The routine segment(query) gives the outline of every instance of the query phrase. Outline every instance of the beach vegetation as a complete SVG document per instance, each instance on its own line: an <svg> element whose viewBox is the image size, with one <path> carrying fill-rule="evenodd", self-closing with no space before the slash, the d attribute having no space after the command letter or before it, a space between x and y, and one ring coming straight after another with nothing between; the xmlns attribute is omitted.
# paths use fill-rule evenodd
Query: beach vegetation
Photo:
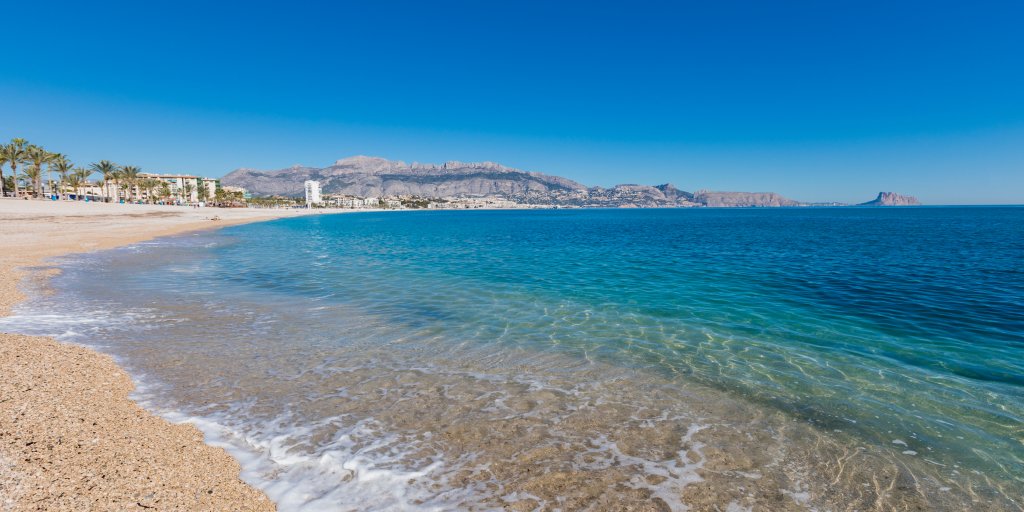
<svg viewBox="0 0 1024 512"><path fill-rule="evenodd" d="M141 192L145 192L145 196L149 202L154 202L156 195L155 197L154 191L159 188L160 188L161 182L153 178L141 178L138 183L138 187Z"/></svg>
<svg viewBox="0 0 1024 512"><path fill-rule="evenodd" d="M81 199L81 187L87 184L88 178L93 174L92 170L84 168L76 168L69 177L69 180L74 179L74 185L70 180L68 184L74 188L76 199Z"/></svg>
<svg viewBox="0 0 1024 512"><path fill-rule="evenodd" d="M33 197L37 198L42 196L42 183L43 167L48 166L53 159L54 155L40 146L30 145L27 150L27 156L30 164L26 169L26 175L30 175L30 183L33 193Z"/></svg>
<svg viewBox="0 0 1024 512"><path fill-rule="evenodd" d="M78 195L78 191L81 186L83 181L79 174L74 172L70 172L66 178L61 181L61 190L62 192L68 188L69 188L75 192L76 198Z"/></svg>
<svg viewBox="0 0 1024 512"><path fill-rule="evenodd" d="M134 196L134 190L139 184L141 170L139 167L129 165L127 166L122 166L118 173L118 178L126 187L126 199L129 201L133 200Z"/></svg>
<svg viewBox="0 0 1024 512"><path fill-rule="evenodd" d="M8 184L7 178L4 174L4 168L9 162L6 150L6 145L0 145L0 198L4 197L5 193L8 188L13 188L13 184L9 186Z"/></svg>
<svg viewBox="0 0 1024 512"><path fill-rule="evenodd" d="M104 194L104 201L108 201L110 197L110 192L108 188L118 169L118 165L108 160L100 160L102 161L90 165L90 169L95 173L102 175L102 183L101 188Z"/></svg>
<svg viewBox="0 0 1024 512"><path fill-rule="evenodd" d="M37 165L31 164L26 167L22 173L23 183L28 195L35 197L38 195L37 184L41 175L41 168Z"/></svg>
<svg viewBox="0 0 1024 512"><path fill-rule="evenodd" d="M64 154L56 153L54 156L49 167L50 172L56 172L59 178L58 188L57 192L61 200L65 199L64 192L71 174L75 168L73 164ZM49 180L50 193L53 194L54 190L52 175Z"/></svg>
<svg viewBox="0 0 1024 512"><path fill-rule="evenodd" d="M4 159L11 169L13 181L12 185L16 197L20 197L20 190L18 174L17 170L19 165L27 162L27 140L22 138L13 138L10 143L2 147L2 151L4 155Z"/></svg>

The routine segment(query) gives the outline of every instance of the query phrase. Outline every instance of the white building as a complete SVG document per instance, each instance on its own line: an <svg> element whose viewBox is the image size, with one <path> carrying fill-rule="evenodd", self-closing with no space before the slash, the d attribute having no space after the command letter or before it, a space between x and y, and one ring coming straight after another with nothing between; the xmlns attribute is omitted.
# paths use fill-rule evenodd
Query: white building
<svg viewBox="0 0 1024 512"><path fill-rule="evenodd" d="M322 201L320 184L318 181L308 180L304 182L305 190L306 207L309 207L315 204L320 204Z"/></svg>
<svg viewBox="0 0 1024 512"><path fill-rule="evenodd" d="M161 182L167 183L167 187L171 200L187 202L211 201L215 196L217 190L220 186L219 179L205 178L189 175L161 173L141 173L139 177L155 179ZM132 192L134 198L150 199L145 191L136 186ZM154 195L159 194L159 190L154 190Z"/></svg>
<svg viewBox="0 0 1024 512"><path fill-rule="evenodd" d="M379 198L375 197L366 198L353 196L328 196L328 201L331 205L342 208L377 208L380 204Z"/></svg>

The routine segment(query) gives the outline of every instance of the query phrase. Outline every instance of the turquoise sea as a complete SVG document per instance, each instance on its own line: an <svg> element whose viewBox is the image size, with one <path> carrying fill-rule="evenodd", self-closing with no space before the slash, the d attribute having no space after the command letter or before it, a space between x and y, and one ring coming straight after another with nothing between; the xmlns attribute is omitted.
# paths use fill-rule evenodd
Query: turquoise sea
<svg viewBox="0 0 1024 512"><path fill-rule="evenodd" d="M463 211L420 211L320 215L226 228L61 260L62 274L0 324L1 329L50 335L112 353L139 382L138 401L175 421L192 421L243 462L245 479L266 490L283 510L623 510L867 510L1024 510L1024 208L1012 207Z"/></svg>

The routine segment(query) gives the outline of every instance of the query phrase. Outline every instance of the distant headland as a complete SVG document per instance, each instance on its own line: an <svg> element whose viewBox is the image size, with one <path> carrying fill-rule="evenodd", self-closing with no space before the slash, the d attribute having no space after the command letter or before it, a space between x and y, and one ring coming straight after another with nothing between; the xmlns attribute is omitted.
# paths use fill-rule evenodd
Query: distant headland
<svg viewBox="0 0 1024 512"><path fill-rule="evenodd" d="M863 203L857 206L917 206L921 204L916 197L902 195L892 192L880 192L874 200Z"/></svg>

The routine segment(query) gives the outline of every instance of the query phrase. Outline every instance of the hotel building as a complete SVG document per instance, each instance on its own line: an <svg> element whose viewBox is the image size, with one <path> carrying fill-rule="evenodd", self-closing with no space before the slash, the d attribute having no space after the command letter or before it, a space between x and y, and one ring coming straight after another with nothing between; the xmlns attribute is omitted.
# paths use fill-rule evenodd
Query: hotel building
<svg viewBox="0 0 1024 512"><path fill-rule="evenodd" d="M322 204L320 183L318 181L308 180L304 182L306 203L307 207L317 204Z"/></svg>

